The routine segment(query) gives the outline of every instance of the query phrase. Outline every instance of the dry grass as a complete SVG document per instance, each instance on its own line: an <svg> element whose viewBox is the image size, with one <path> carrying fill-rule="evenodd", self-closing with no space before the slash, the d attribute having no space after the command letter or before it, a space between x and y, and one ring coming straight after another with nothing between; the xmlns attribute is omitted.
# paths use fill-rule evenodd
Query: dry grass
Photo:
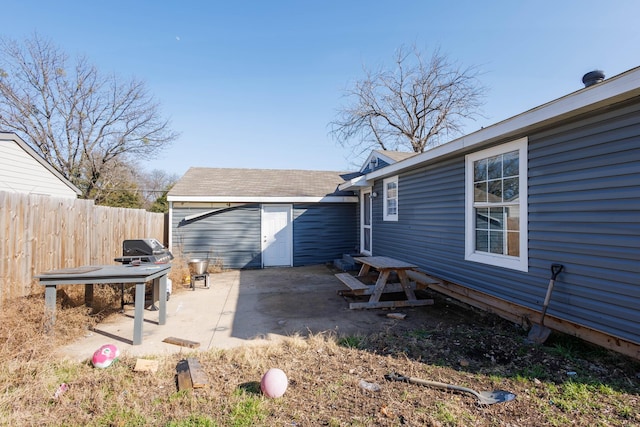
<svg viewBox="0 0 640 427"><path fill-rule="evenodd" d="M203 352L158 358L159 370L155 373L133 372L136 359L124 357L107 369L94 369L89 362L75 363L56 359L52 350L82 335L97 321L119 307L119 293L107 287L95 297L103 301L98 316L89 316L73 292L59 299L55 336L43 336L43 296L21 299L3 307L0 322L0 424L27 426L59 425L78 426L394 426L402 425L424 426L547 426L571 424L582 426L628 426L640 424L640 384L637 376L640 366L634 361L602 351L575 351L565 344L562 352L538 348L523 351L512 326L493 319L468 325L443 322L434 330L392 330L369 336L337 337L327 333L304 338L296 337L266 346L247 346L230 350ZM479 390L506 389L519 395L515 401L483 407L477 405L473 397L402 383L386 383L383 375L391 372L464 385ZM177 391L175 375L177 362L189 355L198 358L208 377L209 385L201 390ZM268 399L261 395L259 385L261 375L270 367L279 367L289 375L289 389L281 399ZM382 389L377 392L366 391L359 386L361 380L378 384ZM60 383L67 383L70 389L56 400L53 396ZM569 369L579 372L575 381L566 377ZM471 350L479 350L484 343L490 346L473 358ZM466 368L458 362L465 356L470 363Z"/></svg>
<svg viewBox="0 0 640 427"><path fill-rule="evenodd" d="M192 258L184 254L182 250L178 247L173 254L174 258L171 263L172 264L172 268L168 276L176 286L174 286L173 291L178 292L189 288L186 286L177 286L180 285L189 285L190 281L190 272L188 266L189 259ZM209 264L206 272L214 274L225 271L223 259L217 256L208 258Z"/></svg>

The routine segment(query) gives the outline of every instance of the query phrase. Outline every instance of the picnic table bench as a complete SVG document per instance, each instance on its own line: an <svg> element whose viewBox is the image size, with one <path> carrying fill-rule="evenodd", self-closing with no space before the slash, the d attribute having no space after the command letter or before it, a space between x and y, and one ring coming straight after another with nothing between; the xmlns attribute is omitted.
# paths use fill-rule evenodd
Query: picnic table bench
<svg viewBox="0 0 640 427"><path fill-rule="evenodd" d="M370 295L374 292L374 288L373 284L366 284L359 276L355 276L349 273L338 273L334 275L337 278L351 290L348 293L355 296ZM420 272L416 272L419 276L411 275L412 271L408 269L407 275L410 280L409 286L413 291L427 289L430 284L440 283L439 281L432 279ZM404 290L400 282L388 282L385 287L383 293L392 293L403 292Z"/></svg>
<svg viewBox="0 0 640 427"><path fill-rule="evenodd" d="M409 279L413 280L420 289L426 289L431 285L442 284L443 282L428 275L427 274L417 270L407 270L406 273Z"/></svg>
<svg viewBox="0 0 640 427"><path fill-rule="evenodd" d="M342 282L348 287L350 288L354 295L364 295L372 287L365 284L359 279L349 273L339 273L334 275Z"/></svg>

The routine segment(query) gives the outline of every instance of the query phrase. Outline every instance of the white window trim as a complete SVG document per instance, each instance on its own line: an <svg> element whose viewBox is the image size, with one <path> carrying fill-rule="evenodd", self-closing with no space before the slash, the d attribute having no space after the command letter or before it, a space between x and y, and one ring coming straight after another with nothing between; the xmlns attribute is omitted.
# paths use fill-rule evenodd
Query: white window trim
<svg viewBox="0 0 640 427"><path fill-rule="evenodd" d="M525 137L508 143L470 154L465 157L465 260L527 272L528 268L528 223L527 170L527 154L528 138ZM475 236L473 200L474 196L473 173L473 162L478 160L516 150L519 152L519 200L520 216L519 220L520 240L519 257L508 256L475 251Z"/></svg>
<svg viewBox="0 0 640 427"><path fill-rule="evenodd" d="M398 175L393 177L387 178L383 180L383 221L398 221L399 207L399 194ZM388 200L387 193L387 184L394 182L396 185L396 214L387 214L387 201Z"/></svg>

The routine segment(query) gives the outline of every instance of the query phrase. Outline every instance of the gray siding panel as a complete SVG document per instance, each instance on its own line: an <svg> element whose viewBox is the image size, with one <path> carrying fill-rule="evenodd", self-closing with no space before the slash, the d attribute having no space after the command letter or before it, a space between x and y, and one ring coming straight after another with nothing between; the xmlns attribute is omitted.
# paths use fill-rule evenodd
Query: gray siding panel
<svg viewBox="0 0 640 427"><path fill-rule="evenodd" d="M209 211L209 208L181 208L173 210L173 244L185 258L207 256L216 261L221 261L225 268L261 268L261 234L260 205L254 204L225 210L198 218L192 221L183 221L184 217L195 214Z"/></svg>
<svg viewBox="0 0 640 427"><path fill-rule="evenodd" d="M187 258L208 256L213 260L221 261L225 268L261 268L261 208L258 203L245 206L221 210L189 221L183 221L186 216L208 212L211 208L174 208L173 213L173 245L177 254ZM341 257L345 253L353 253L358 243L357 204L353 203L319 204L295 204L293 208L293 238L294 266L318 264L329 262Z"/></svg>
<svg viewBox="0 0 640 427"><path fill-rule="evenodd" d="M555 315L640 343L640 257L640 124L638 107L628 107L617 111L611 111L598 118L568 125L531 138L529 152L529 212L530 264L546 259L557 260L565 265L567 271L553 295Z"/></svg>
<svg viewBox="0 0 640 427"><path fill-rule="evenodd" d="M294 209L294 266L318 264L330 262L346 253L353 253L358 244L357 219L358 212L356 204L295 204Z"/></svg>
<svg viewBox="0 0 640 427"><path fill-rule="evenodd" d="M640 263L640 106L629 106L529 136L528 160L529 224L529 273L464 261L464 160L462 156L400 174L399 180L399 222L382 222L382 196L374 200L373 255L386 255L412 262L442 278L539 310L545 295L550 275L550 265L556 261L565 265L565 270L558 278L548 313L640 344ZM374 190L382 195L382 181L376 183Z"/></svg>

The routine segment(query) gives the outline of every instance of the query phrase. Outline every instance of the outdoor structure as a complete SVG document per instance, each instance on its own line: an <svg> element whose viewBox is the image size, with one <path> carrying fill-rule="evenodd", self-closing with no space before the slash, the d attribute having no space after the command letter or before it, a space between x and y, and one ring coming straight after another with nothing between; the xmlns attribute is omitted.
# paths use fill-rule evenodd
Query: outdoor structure
<svg viewBox="0 0 640 427"><path fill-rule="evenodd" d="M0 133L0 191L15 193L35 194L69 198L77 198L82 192L65 178L59 172L24 141L14 133Z"/></svg>
<svg viewBox="0 0 640 427"><path fill-rule="evenodd" d="M220 258L226 268L254 268L325 263L345 253L395 258L418 266L422 273L408 272L410 278L438 291L523 325L538 324L553 264L562 264L548 308L545 325L640 359L640 123L640 67L614 77L595 82L553 101L420 154L373 151L358 172L349 175L335 172L191 168L170 192L170 240L174 253L178 245L185 253Z"/></svg>
<svg viewBox="0 0 640 427"><path fill-rule="evenodd" d="M417 265L430 276L440 279L442 283L430 287L520 323L537 323L551 273L551 263L563 264L564 270L558 277L544 324L640 359L640 179L640 68L636 68L420 154L351 179L340 186L341 190L358 191L360 200L360 249L363 254L394 257Z"/></svg>
<svg viewBox="0 0 640 427"><path fill-rule="evenodd" d="M170 230L170 247L173 253L190 258L208 258L213 262L221 262L225 268L258 268L276 266L294 266L309 265L329 262L345 253L353 253L357 248L358 219L357 198L352 191L341 191L336 187L351 176L336 172L288 170L225 169L194 167L189 169L168 193Z"/></svg>

